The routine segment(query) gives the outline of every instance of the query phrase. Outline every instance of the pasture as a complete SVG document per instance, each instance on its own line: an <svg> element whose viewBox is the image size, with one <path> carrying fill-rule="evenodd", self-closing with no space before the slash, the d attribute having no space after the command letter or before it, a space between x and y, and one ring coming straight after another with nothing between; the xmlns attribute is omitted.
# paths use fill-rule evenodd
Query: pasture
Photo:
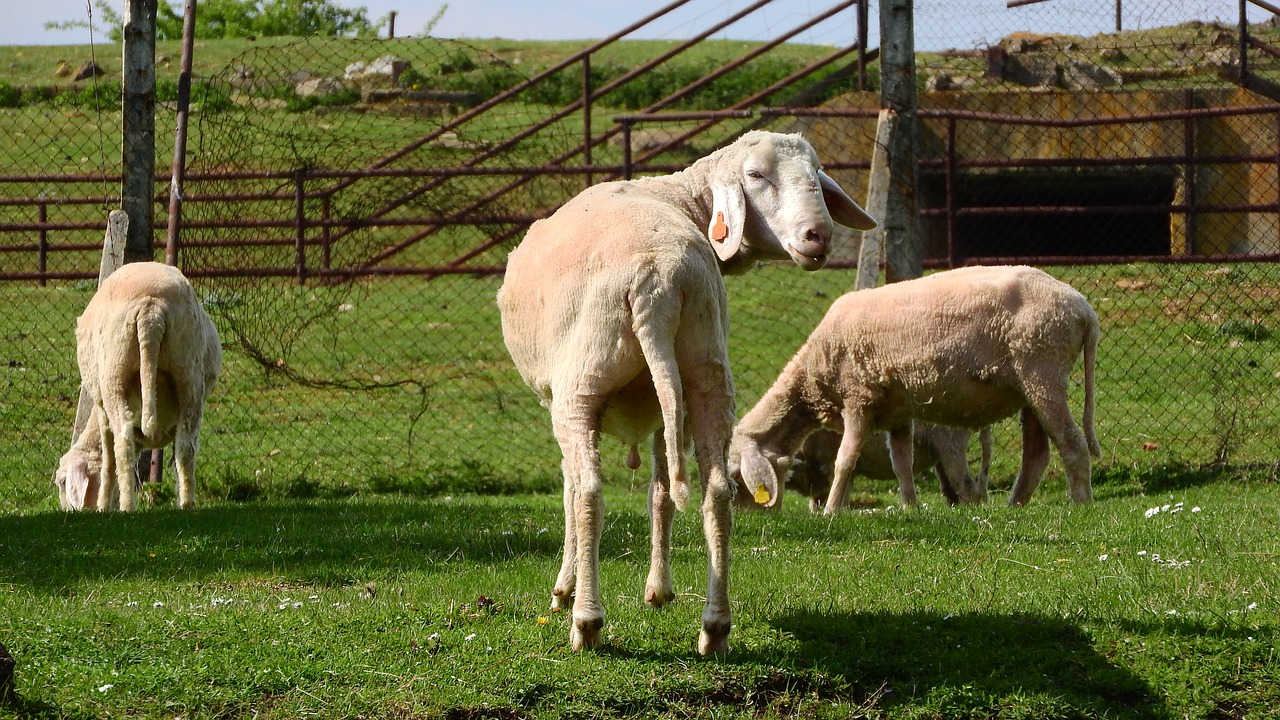
<svg viewBox="0 0 1280 720"><path fill-rule="evenodd" d="M316 717L417 718L791 717L944 718L1263 718L1280 702L1278 581L1280 485L1266 475L1190 472L1175 476L1100 480L1093 506L1069 506L1060 482L1048 482L1029 507L947 508L934 487L922 487L923 509L850 512L830 520L809 515L794 495L781 512L736 514L731 591L735 624L728 658L702 659L694 651L706 557L696 512L676 517L673 562L678 601L663 611L647 610L642 599L648 533L643 487L610 486L600 564L607 615L605 648L577 655L567 651L567 617L546 611L560 545L561 511L558 495L395 497L210 504L190 512L154 508L132 516L48 513L0 517L0 637L17 659L19 700L0 714L19 717L256 718Z"/></svg>

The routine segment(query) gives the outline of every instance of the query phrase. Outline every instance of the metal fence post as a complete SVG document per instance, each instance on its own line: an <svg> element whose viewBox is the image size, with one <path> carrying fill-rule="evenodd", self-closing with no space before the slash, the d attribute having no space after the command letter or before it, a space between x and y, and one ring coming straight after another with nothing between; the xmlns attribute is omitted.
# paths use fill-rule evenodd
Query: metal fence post
<svg viewBox="0 0 1280 720"><path fill-rule="evenodd" d="M294 173L295 187L295 254L294 271L299 285L305 285L306 265L305 247L306 237L305 182L306 169L299 168Z"/></svg>

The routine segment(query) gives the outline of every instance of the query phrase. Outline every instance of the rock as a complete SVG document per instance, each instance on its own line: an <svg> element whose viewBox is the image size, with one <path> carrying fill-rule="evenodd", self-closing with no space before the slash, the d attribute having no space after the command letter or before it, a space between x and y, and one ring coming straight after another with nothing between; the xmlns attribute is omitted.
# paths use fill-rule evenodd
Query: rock
<svg viewBox="0 0 1280 720"><path fill-rule="evenodd" d="M72 77L73 82L87 79L92 77L96 77L104 75L105 71L93 61L91 60L84 62Z"/></svg>
<svg viewBox="0 0 1280 720"><path fill-rule="evenodd" d="M1210 40L1210 44L1217 46L1233 46L1237 44L1236 37L1234 33L1222 30L1214 33Z"/></svg>
<svg viewBox="0 0 1280 720"><path fill-rule="evenodd" d="M681 149L684 145L684 141L680 137L685 133L679 129L663 128L637 128L632 130L630 137L632 152L645 152L657 149L669 143L675 143L669 150ZM614 144L622 147L622 135L616 135L613 140Z"/></svg>
<svg viewBox="0 0 1280 720"><path fill-rule="evenodd" d="M1233 47L1216 47L1207 51L1204 56L1204 64L1211 68L1221 70L1226 70L1234 68L1239 65L1239 52L1237 48Z"/></svg>
<svg viewBox="0 0 1280 720"><path fill-rule="evenodd" d="M955 90L961 89L950 74L940 72L932 75L926 79L925 88L925 92L937 92Z"/></svg>
<svg viewBox="0 0 1280 720"><path fill-rule="evenodd" d="M1062 86L1069 90L1078 91L1091 91L1122 84L1122 77L1115 71L1102 65L1080 60L1069 60L1060 67Z"/></svg>
<svg viewBox="0 0 1280 720"><path fill-rule="evenodd" d="M1125 62L1128 58L1122 49L1113 47L1103 49L1099 55L1101 61L1109 63Z"/></svg>
<svg viewBox="0 0 1280 720"><path fill-rule="evenodd" d="M57 77L64 78L70 76L72 71L68 62L64 60L59 60L53 73Z"/></svg>
<svg viewBox="0 0 1280 720"><path fill-rule="evenodd" d="M338 78L316 77L311 77L295 85L295 93L300 97L305 97L335 94L344 90L348 87L344 81Z"/></svg>
<svg viewBox="0 0 1280 720"><path fill-rule="evenodd" d="M1055 58L1049 55L1037 53L1017 54L1007 54L1004 70L1004 80L1017 84L1029 87L1056 87L1061 85L1061 70Z"/></svg>
<svg viewBox="0 0 1280 720"><path fill-rule="evenodd" d="M394 55L385 55L369 63L359 62L353 63L345 69L344 78L362 85L395 86L398 82L399 77L409 66L410 62L396 58Z"/></svg>
<svg viewBox="0 0 1280 720"><path fill-rule="evenodd" d="M235 88L243 90L248 90L253 88L255 84L255 74L252 68L242 66L238 66L233 71L228 83Z"/></svg>

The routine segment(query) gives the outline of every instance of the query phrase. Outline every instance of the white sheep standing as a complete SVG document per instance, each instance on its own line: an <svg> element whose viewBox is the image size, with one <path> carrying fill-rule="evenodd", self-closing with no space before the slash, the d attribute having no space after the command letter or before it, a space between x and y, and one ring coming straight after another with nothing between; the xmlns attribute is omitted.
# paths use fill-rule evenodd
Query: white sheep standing
<svg viewBox="0 0 1280 720"><path fill-rule="evenodd" d="M734 432L731 450L747 489L775 495L787 462L811 432L822 426L843 433L824 513L837 512L846 503L849 479L865 442L877 432L888 431L890 456L904 506L914 504L912 421L978 429L1021 411L1023 438L1022 466L1009 498L1010 505L1025 504L1044 474L1049 459L1048 439L1059 451L1068 479L1070 498L1078 503L1091 501L1090 455L1101 455L1094 431L1094 375L1099 326L1096 314L1082 294L1040 270L1028 267L970 267L847 294L837 300L764 397L746 414ZM1067 393L1072 367L1082 351L1084 359L1083 435L1071 416Z"/></svg>
<svg viewBox="0 0 1280 720"><path fill-rule="evenodd" d="M135 508L134 468L141 448L158 448L174 443L178 505L185 508L195 504L194 475L199 432L206 400L215 385L221 370L222 351L216 328L197 298L191 284L178 269L159 263L143 262L125 265L105 279L76 323L77 355L82 385L92 403L88 423L61 460L54 478L64 510L95 506L100 510L110 509L117 498L120 510Z"/></svg>
<svg viewBox="0 0 1280 720"><path fill-rule="evenodd" d="M913 477L931 469L937 474L941 491L949 504L980 504L988 500L988 483L993 441L991 426L984 426L979 432L981 463L979 473L975 476L969 472L968 451L973 432L968 429L947 427L925 423L913 423ZM835 462L841 440L840 434L820 427L807 437L786 468L786 477L780 477L778 495L782 496L786 490L794 490L809 498L810 511L821 512L825 506L834 473ZM880 480L896 479L891 461L887 433L878 433L874 442L864 443L852 475ZM744 508L755 507L750 491L746 490L736 463L731 456L730 461L731 473L739 485L738 506Z"/></svg>
<svg viewBox="0 0 1280 720"><path fill-rule="evenodd" d="M598 434L615 434L631 447L634 468L636 444L653 435L653 478L650 486L651 564L644 597L649 606L660 606L675 598L668 561L673 507L685 507L689 496L684 458L687 438L691 435L702 477L704 533L709 547L709 579L698 649L702 654L727 651L731 622L727 588L733 488L725 474L726 452L735 417L733 387L727 353L727 299L721 272L743 272L762 260L788 258L808 271L824 266L835 221L862 230L876 223L822 171L816 154L803 137L756 131L671 175L599 184L577 195L550 217L535 223L509 259L498 301L506 345L523 378L550 411L554 434L563 454L565 525L564 555L551 598L554 610L573 597L570 639L574 650L597 646L604 616L598 583L598 556L603 514Z"/></svg>

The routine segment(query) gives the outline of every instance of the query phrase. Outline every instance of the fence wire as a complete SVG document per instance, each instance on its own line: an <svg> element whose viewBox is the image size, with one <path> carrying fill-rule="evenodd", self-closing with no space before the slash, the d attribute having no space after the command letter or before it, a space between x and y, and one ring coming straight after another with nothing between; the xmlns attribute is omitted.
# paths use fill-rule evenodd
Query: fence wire
<svg viewBox="0 0 1280 720"><path fill-rule="evenodd" d="M179 263L193 279L229 350L222 381L207 410L199 463L204 498L298 497L373 492L558 491L559 458L546 413L519 379L503 347L495 299L502 263L530 219L549 212L580 188L616 174L624 155L614 139L595 147L590 165L581 157L582 113L556 114L580 79L573 67L544 89L467 120L467 112L535 73L464 43L436 40L359 41L312 39L250 51L216 73L196 91ZM985 262L1040 264L1087 295L1102 319L1097 427L1105 449L1097 474L1155 471L1170 465L1213 463L1269 468L1277 461L1280 360L1276 322L1280 248L1280 110L1270 96L1241 87L1236 3L1123 2L1119 34L1114 4L1057 0L1016 8L986 1L915 4L920 124L920 225L930 268ZM73 329L93 283L58 277L95 275L102 223L119 185L98 178L52 183L40 177L113 161L117 129L103 142L60 148L65 164L11 154L4 170L6 196L51 202L0 204L0 217L24 234L0 259L7 274L0 413L11 472L0 473L0 511L26 512L57 507L49 477L67 446L77 389ZM852 288L857 235L845 232L831 268L811 275L783 263L727 280L732 317L731 356L741 413L762 394L835 297ZM813 106L712 123L706 132L682 139L698 120L637 124L632 151L672 143L640 167L654 173L679 167L751 127L803 132L851 195L863 198L879 103L874 66L868 91L840 86ZM58 128L75 122L118 128L118 110L32 106L0 114L0 127L57 142ZM1016 422L997 427L996 488L1009 486L1020 458ZM604 438L605 466L613 481L641 481L622 464L625 449ZM167 167L174 117L163 109L157 115L157 167ZM1259 82L1275 75L1274 61L1253 45L1245 58ZM1276 30L1251 11L1249 35L1279 45ZM615 111L636 109L619 100L589 119L599 136ZM41 278L29 276L39 243L53 245ZM776 92L753 104L784 104Z"/></svg>

